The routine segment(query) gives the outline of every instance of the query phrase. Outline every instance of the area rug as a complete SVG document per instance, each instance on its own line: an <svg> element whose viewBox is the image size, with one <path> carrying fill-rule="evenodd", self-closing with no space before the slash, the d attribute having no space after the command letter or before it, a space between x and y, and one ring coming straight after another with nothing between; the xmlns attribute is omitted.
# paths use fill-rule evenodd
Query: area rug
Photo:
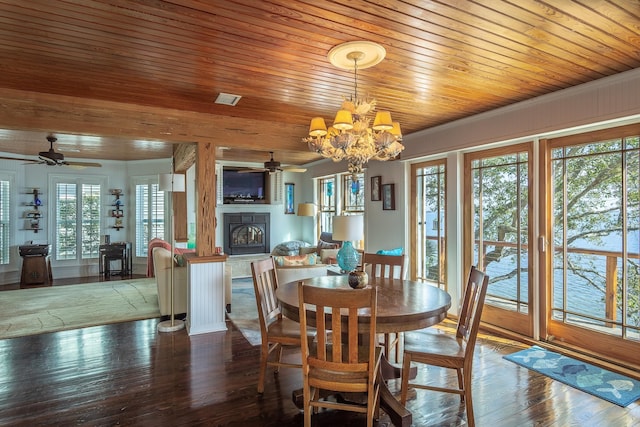
<svg viewBox="0 0 640 427"><path fill-rule="evenodd" d="M113 281L13 290L0 292L0 339L73 329L120 322L160 317L157 293L157 286L154 278L137 279Z"/></svg>
<svg viewBox="0 0 640 427"><path fill-rule="evenodd" d="M565 384L603 399L620 406L625 407L640 398L640 381L625 376L545 349L537 346L532 347L509 355L505 355L504 358L517 364L552 378Z"/></svg>
<svg viewBox="0 0 640 427"><path fill-rule="evenodd" d="M235 327L239 329L243 335L251 345L256 346L261 344L261 336L254 290L252 278L232 279L232 296L231 313L227 313L227 317L231 320Z"/></svg>

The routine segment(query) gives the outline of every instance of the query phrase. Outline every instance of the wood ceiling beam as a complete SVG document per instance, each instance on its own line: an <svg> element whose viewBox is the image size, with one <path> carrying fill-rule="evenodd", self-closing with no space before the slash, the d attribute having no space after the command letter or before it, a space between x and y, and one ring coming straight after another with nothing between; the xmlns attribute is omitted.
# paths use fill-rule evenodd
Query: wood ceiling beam
<svg viewBox="0 0 640 427"><path fill-rule="evenodd" d="M215 145L259 150L263 151L266 145L272 144L280 150L295 151L307 151L307 146L300 141L307 133L307 127L269 121L251 120L229 116L218 115L99 100L0 88L0 126L11 129L27 129L51 132L108 136L124 138L165 141L175 143L207 142Z"/></svg>

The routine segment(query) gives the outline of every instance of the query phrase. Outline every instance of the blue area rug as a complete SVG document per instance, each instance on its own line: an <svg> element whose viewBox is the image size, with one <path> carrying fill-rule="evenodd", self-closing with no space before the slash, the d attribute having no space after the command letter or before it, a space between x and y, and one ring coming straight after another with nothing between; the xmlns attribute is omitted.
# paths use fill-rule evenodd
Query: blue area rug
<svg viewBox="0 0 640 427"><path fill-rule="evenodd" d="M625 407L640 398L640 381L598 367L536 346L503 357L517 364L550 377L563 383L623 407Z"/></svg>

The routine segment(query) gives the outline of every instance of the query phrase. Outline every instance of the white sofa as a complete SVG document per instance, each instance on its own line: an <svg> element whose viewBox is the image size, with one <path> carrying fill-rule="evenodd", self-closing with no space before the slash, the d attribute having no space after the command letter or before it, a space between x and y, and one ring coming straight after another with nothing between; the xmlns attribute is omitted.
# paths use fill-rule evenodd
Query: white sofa
<svg viewBox="0 0 640 427"><path fill-rule="evenodd" d="M327 272L328 264L317 264L315 265L287 266L276 266L276 272L279 284L282 284L307 278L323 276L328 276L328 270Z"/></svg>
<svg viewBox="0 0 640 427"><path fill-rule="evenodd" d="M154 272L156 279L160 312L163 316L171 314L171 265L172 261L171 251L161 247L155 247L152 252L153 260ZM174 314L187 313L187 294L188 290L187 271L187 266L182 267L174 265Z"/></svg>

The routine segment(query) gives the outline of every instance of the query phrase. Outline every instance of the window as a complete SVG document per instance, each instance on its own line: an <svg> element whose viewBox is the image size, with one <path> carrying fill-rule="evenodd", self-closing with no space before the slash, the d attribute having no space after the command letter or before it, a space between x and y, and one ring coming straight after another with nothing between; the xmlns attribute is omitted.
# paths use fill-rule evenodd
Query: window
<svg viewBox="0 0 640 427"><path fill-rule="evenodd" d="M343 185L342 187L343 213L364 214L365 198L365 193L364 174L345 174L341 176Z"/></svg>
<svg viewBox="0 0 640 427"><path fill-rule="evenodd" d="M56 234L55 260L73 260L98 258L101 232L101 219L102 215L101 200L102 185L98 183L79 183L75 180L61 180L55 183L55 212Z"/></svg>
<svg viewBox="0 0 640 427"><path fill-rule="evenodd" d="M415 198L412 202L415 206L411 208L412 220L412 244L415 262L414 276L419 280L428 281L446 290L445 268L446 264L445 253L446 241L445 237L446 201L446 164L445 159L421 164L412 165L412 173Z"/></svg>
<svg viewBox="0 0 640 427"><path fill-rule="evenodd" d="M11 201L11 183L8 177L4 177L0 176L0 264L9 264L10 260L10 241L11 219L10 211Z"/></svg>
<svg viewBox="0 0 640 427"><path fill-rule="evenodd" d="M323 178L318 180L319 189L318 193L319 197L319 201L318 205L319 209L319 226L320 232L332 232L332 219L336 214L336 203L335 184L336 180L333 176L328 178Z"/></svg>
<svg viewBox="0 0 640 427"><path fill-rule="evenodd" d="M158 190L157 177L141 180L146 182L140 182L135 185L135 199L136 203L135 224L135 248L136 256L142 257L146 257L148 253L148 242L154 238L159 238L165 240L165 193Z"/></svg>

